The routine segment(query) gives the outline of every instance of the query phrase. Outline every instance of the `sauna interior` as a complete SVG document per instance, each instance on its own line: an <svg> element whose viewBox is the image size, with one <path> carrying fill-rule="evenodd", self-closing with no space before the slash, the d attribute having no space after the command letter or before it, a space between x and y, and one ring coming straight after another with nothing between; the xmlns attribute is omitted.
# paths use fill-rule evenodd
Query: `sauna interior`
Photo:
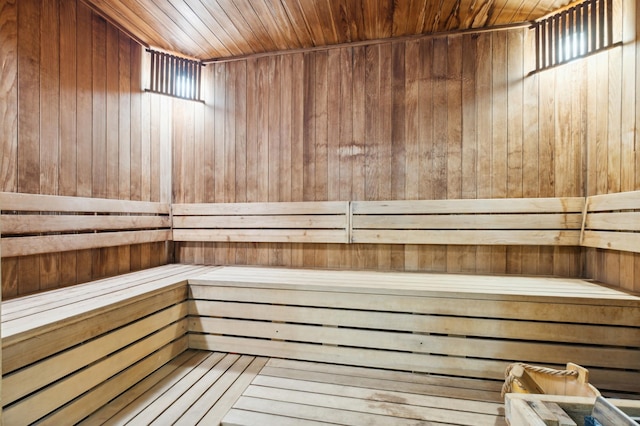
<svg viewBox="0 0 640 426"><path fill-rule="evenodd" d="M2 313L2 424L223 424L227 425L410 424L533 424L507 414L501 392L505 368L513 361L562 369L571 361L588 369L590 382L606 397L628 402L640 399L640 31L640 8L635 0L444 0L437 2L422 0L179 0L0 0L0 193Z"/></svg>

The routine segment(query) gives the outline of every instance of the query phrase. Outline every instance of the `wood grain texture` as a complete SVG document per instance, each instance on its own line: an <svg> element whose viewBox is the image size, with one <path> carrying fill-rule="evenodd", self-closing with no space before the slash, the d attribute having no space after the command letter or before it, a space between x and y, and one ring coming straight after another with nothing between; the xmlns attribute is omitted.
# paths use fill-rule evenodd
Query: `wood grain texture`
<svg viewBox="0 0 640 426"><path fill-rule="evenodd" d="M431 2L423 0L408 0L400 2L388 0L374 0L311 2L288 0L273 2L248 2L244 0L218 0L204 3L198 0L162 1L141 1L125 0L114 3L103 0L89 0L91 4L128 32L146 44L204 59L225 57L280 50L322 46L473 28L482 28L513 23L522 23L539 18L567 4L558 0L513 0L487 1L480 4L450 0Z"/></svg>
<svg viewBox="0 0 640 426"><path fill-rule="evenodd" d="M578 195L583 181L581 151L570 144L556 153L556 130L568 125L570 133L580 134L582 123L570 109L568 124L555 116L555 100L561 92L571 99L573 91L581 92L584 85L571 69L552 70L543 75L530 76L531 54L528 30L514 30L506 32L432 37L364 46L342 47L333 51L296 53L243 60L245 77L228 84L228 77L214 84L216 121L206 120L204 133L224 136L227 126L245 129L246 140L239 145L230 140L213 152L215 168L192 171L176 156L173 179L176 184L186 178L215 183L221 202L245 201L243 195L222 199L226 188L246 188L246 201L315 201L487 198L553 197L560 195ZM583 267L579 249L492 247L465 247L394 245L354 245L341 247L339 263L334 247L260 244L243 255L243 263L295 265L327 267L383 269L579 275ZM227 262L231 253L242 252L244 246L230 243L207 243L202 249ZM230 108L223 99L246 99L247 109ZM184 152L183 145L200 143L179 137L174 140L176 154ZM234 173L223 171L230 166L228 150L235 152ZM292 75L292 82L282 79L270 84L271 75ZM561 88L550 82L569 72ZM177 260L191 261L195 253L183 258L180 248L176 253ZM587 104L579 103L575 112L579 118ZM561 167L567 176L556 180L554 176ZM291 157L282 141L290 140ZM174 194L179 201L186 194L178 190ZM246 164L245 174L239 172L238 164ZM553 162L562 154L562 166ZM286 125L291 117L291 131Z"/></svg>
<svg viewBox="0 0 640 426"><path fill-rule="evenodd" d="M190 313L200 316L189 321L190 343L199 349L234 348L238 352L326 362L330 360L344 364L480 378L502 379L505 363L514 358L528 362L562 365L568 356L589 367L592 382L600 389L625 389L637 393L639 387L616 373L615 368L635 369L640 365L636 348L626 347L636 336L638 329L609 346L616 332L573 333L571 338L555 336L554 330L570 334L569 328L586 325L570 324L569 317L583 317L583 310L595 302L623 315L631 322L637 315L638 297L581 280L525 277L489 277L447 274L384 273L369 271L325 271L302 269L230 267L216 269L190 281ZM589 316L595 328L611 328L614 320L602 312ZM461 312L468 321L467 325L476 324L477 330L468 329L459 322ZM444 321L437 329L441 332L431 334L430 321ZM509 324L514 317L520 321L513 329ZM538 316L531 317L534 304ZM458 364L462 355L464 363Z"/></svg>
<svg viewBox="0 0 640 426"><path fill-rule="evenodd" d="M161 185L167 186L171 176L170 154L164 155L171 141L164 132L159 144L147 136L152 127L165 129L172 124L169 111L162 110L154 117L142 114L142 105L160 97L143 93L140 80L142 49L130 38L100 17L81 1L45 1L28 0L23 2L3 2L0 14L2 37L2 67L0 90L2 109L2 190L6 192L146 200L160 201ZM85 250L62 255L34 256L17 259L4 258L2 262L9 272L2 277L3 293L13 295L29 293L45 288L74 284L107 274L122 273L142 267L139 257L141 249L150 253L146 265L167 262L167 253L157 245L155 251L146 245L107 251ZM165 160L151 163L151 156L143 156L154 151ZM170 202L170 198L163 194L163 201Z"/></svg>
<svg viewBox="0 0 640 426"><path fill-rule="evenodd" d="M638 143L638 116L632 117L631 112L640 99L638 84L640 77L638 66L640 58L640 45L637 40L640 11L635 2L624 0L614 3L614 17L620 7L622 19L616 30L625 42L624 46L598 56L596 60L586 60L586 70L589 76L589 90L587 94L588 112L584 136L585 148L587 152L586 167L587 182L586 196L594 196L594 211L607 210L606 204L599 201L611 201L611 210L622 209L629 203L617 204L617 198L634 197L633 192L610 198L600 196L621 191L632 191L640 189L640 147ZM640 291L640 254L600 248L586 250L587 262L585 276L633 291ZM633 136L635 144L630 143Z"/></svg>

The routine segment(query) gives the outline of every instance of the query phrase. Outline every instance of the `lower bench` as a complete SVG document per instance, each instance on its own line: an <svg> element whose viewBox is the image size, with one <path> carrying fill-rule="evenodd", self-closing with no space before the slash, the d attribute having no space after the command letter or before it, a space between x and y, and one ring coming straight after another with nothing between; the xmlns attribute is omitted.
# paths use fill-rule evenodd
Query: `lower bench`
<svg viewBox="0 0 640 426"><path fill-rule="evenodd" d="M501 383L505 366L514 361L558 367L571 360L590 369L592 383L604 393L640 394L640 298L580 280L563 279L340 271L321 271L266 268L169 265L157 268L4 302L2 308L3 381L2 386L3 421L6 425L75 423L91 415L128 389L134 389L189 348L267 357L482 379Z"/></svg>
<svg viewBox="0 0 640 426"><path fill-rule="evenodd" d="M640 393L640 298L580 280L539 278L372 272L299 270L274 268L224 267L190 280L189 325L189 344L191 348L378 368L487 379L503 380L505 367L515 361L561 368L569 361L585 366L591 373L590 382L603 391Z"/></svg>
<svg viewBox="0 0 640 426"><path fill-rule="evenodd" d="M36 421L46 424L70 424L82 419L187 349L187 278L207 268L182 265L169 265L77 286L48 292L4 302L2 308L2 364L3 378L2 389L3 423L7 425L29 424Z"/></svg>

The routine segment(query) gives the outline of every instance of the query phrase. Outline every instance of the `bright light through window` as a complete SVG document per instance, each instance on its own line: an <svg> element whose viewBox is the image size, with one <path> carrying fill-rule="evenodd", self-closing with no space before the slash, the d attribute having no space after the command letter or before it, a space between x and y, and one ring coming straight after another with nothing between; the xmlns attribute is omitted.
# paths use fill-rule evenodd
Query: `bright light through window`
<svg viewBox="0 0 640 426"><path fill-rule="evenodd" d="M200 84L202 63L198 61L167 54L167 53L149 50L151 55L150 66L149 91L159 93L190 100L200 100Z"/></svg>

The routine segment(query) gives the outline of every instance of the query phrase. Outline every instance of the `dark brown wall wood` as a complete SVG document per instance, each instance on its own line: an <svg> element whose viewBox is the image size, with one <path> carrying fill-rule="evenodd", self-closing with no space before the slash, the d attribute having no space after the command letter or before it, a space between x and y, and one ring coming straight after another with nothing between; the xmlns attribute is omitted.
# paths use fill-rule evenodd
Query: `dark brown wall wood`
<svg viewBox="0 0 640 426"><path fill-rule="evenodd" d="M0 89L0 117L2 121L2 166L0 174L0 190L5 191L170 202L170 135L159 136L160 123L171 123L170 100L142 92L140 83L141 47L93 12L80 1L21 0L3 2L0 11L0 57L3 68ZM168 253L164 243L115 248L109 248L2 260L2 298L63 286L160 264L167 263Z"/></svg>
<svg viewBox="0 0 640 426"><path fill-rule="evenodd" d="M443 36L313 52L269 56L205 67L206 105L174 102L174 202L208 202L427 199L581 196L584 188L583 157L587 80L580 75L586 65L577 63L529 76L535 64L532 36L527 29L500 32ZM582 255L577 248L379 245L197 244L176 244L178 261L220 264L259 264L314 267L384 269L488 273L581 275Z"/></svg>

